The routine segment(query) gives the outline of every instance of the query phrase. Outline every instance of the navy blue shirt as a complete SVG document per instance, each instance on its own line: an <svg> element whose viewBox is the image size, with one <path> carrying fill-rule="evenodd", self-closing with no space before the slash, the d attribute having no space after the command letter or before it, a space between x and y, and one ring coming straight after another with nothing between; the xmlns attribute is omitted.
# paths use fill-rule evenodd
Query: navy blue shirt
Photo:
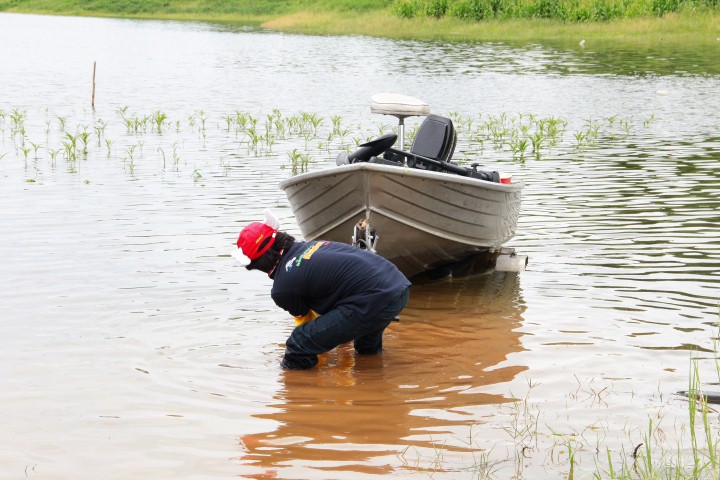
<svg viewBox="0 0 720 480"><path fill-rule="evenodd" d="M378 255L344 243L324 241L300 242L294 243L284 254L274 273L274 282L270 295L277 305L295 316L305 315L311 309L322 315L338 307L344 314L355 313L361 318L373 318L391 301L400 295L411 283L391 262Z"/></svg>

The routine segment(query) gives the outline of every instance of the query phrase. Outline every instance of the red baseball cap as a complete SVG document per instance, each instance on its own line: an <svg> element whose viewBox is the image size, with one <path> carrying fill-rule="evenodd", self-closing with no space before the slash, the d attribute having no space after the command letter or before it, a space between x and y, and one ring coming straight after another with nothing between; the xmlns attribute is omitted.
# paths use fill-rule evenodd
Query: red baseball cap
<svg viewBox="0 0 720 480"><path fill-rule="evenodd" d="M242 264L246 267L250 262L259 258L270 249L274 241L274 239L279 227L279 222L269 210L265 210L265 222L253 222L244 227L240 233L237 242L238 249L231 255Z"/></svg>

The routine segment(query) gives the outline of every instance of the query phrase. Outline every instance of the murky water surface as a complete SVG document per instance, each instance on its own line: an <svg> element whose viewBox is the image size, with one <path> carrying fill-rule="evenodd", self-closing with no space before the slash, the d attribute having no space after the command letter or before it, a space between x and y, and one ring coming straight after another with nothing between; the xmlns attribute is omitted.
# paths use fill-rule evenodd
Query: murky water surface
<svg viewBox="0 0 720 480"><path fill-rule="evenodd" d="M31 16L0 14L0 335L0 478L363 478L556 478L569 472L568 445L575 453L574 474L585 479L611 456L618 463L647 435L650 418L662 428L651 435L659 452L687 451L687 402L674 392L687 389L692 356L708 389L720 389L712 354L717 335L720 258L720 71L720 43L698 49L630 49L619 46L552 47L401 42L361 38L306 37L198 24ZM312 372L284 372L277 366L293 321L269 300L269 279L236 267L228 256L240 227L272 206L289 232L299 232L278 183L292 173L292 152L309 155L310 170L332 165L336 152L391 128L394 120L369 113L369 97L387 90L424 98L436 113L455 116L461 135L455 158L509 171L526 182L519 232L509 245L530 256L529 269L520 275L497 273L417 284L400 322L389 327L383 356L359 359L346 347L330 352ZM512 141L534 133L537 119L559 119L564 127L554 140L546 137L538 155ZM97 61L96 110L90 109L92 62ZM256 118L256 143L239 118ZM149 117L167 115L159 130ZM305 112L305 127L289 126ZM316 132L307 118L324 118Z"/></svg>

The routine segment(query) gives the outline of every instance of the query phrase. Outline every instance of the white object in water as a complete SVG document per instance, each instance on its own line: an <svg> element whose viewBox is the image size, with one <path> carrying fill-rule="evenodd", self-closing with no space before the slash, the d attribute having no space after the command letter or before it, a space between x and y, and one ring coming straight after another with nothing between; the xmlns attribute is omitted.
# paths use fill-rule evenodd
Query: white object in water
<svg viewBox="0 0 720 480"><path fill-rule="evenodd" d="M666 96L668 95L668 91L666 90L658 90L657 89L656 94L662 96Z"/></svg>
<svg viewBox="0 0 720 480"><path fill-rule="evenodd" d="M521 272L525 271L528 261L528 256L524 255L518 255L514 253L508 254L502 253L497 257L496 262L495 270L503 272Z"/></svg>

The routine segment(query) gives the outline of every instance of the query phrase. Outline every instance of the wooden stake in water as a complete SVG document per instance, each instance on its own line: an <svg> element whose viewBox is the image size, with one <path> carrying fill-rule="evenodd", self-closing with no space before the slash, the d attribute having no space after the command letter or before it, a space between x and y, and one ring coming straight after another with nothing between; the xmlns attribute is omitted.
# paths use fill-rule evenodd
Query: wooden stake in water
<svg viewBox="0 0 720 480"><path fill-rule="evenodd" d="M93 64L93 69L92 90L92 98L91 103L93 111L95 108L94 101L95 103L95 88L96 68L96 61L94 61Z"/></svg>

